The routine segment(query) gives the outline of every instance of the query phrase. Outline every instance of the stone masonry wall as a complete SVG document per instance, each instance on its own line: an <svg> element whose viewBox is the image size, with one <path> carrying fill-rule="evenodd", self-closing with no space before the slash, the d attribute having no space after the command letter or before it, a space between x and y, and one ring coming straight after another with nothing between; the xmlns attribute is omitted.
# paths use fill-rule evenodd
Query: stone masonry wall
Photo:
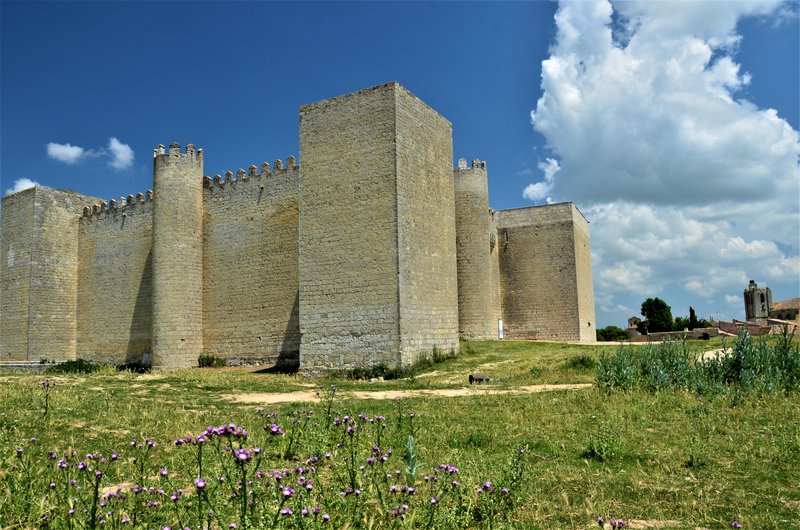
<svg viewBox="0 0 800 530"><path fill-rule="evenodd" d="M458 264L459 331L462 337L469 339L484 340L497 338L498 320L501 316L499 304L499 282L492 263L496 261L496 235L488 205L488 177L486 165L477 160L473 161L472 167L468 168L466 161L462 159L454 172L456 225L456 237Z"/></svg>
<svg viewBox="0 0 800 530"><path fill-rule="evenodd" d="M452 128L449 122L400 85L395 85L396 111L396 164L399 272L399 290L401 361L403 365L413 364L421 355L428 355L435 346L443 351L458 350L458 305L454 190L452 162Z"/></svg>
<svg viewBox="0 0 800 530"><path fill-rule="evenodd" d="M596 327L592 269L589 223L577 208L572 207L573 218L575 253L575 267L577 296L579 339L586 342L596 342Z"/></svg>
<svg viewBox="0 0 800 530"><path fill-rule="evenodd" d="M395 103L394 84L389 84L300 107L300 150L301 156L299 245L300 289L301 369L310 372L383 362L392 365L399 364L399 342L396 161L395 156Z"/></svg>
<svg viewBox="0 0 800 530"><path fill-rule="evenodd" d="M20 193L18 201L13 198L3 204L10 209L8 222L4 220L4 266L9 274L3 273L3 320L10 319L8 328L2 330L1 349L8 353L0 359L37 361L43 359L61 361L75 359L77 336L76 326L78 261L78 217L83 207L94 199L73 193L39 186ZM23 274L27 262L27 278ZM26 318L26 323L21 322L20 317Z"/></svg>
<svg viewBox="0 0 800 530"><path fill-rule="evenodd" d="M579 328L578 279L576 271L575 236L573 211L574 207L570 202L552 205L513 209L496 212L500 253L500 269L505 338L512 339L534 338L560 340L581 340L581 332Z"/></svg>
<svg viewBox="0 0 800 530"><path fill-rule="evenodd" d="M77 357L105 363L135 363L148 364L151 360L152 336L152 231L153 201L143 197L129 205L124 198L112 208L81 217L79 225L78 333Z"/></svg>
<svg viewBox="0 0 800 530"><path fill-rule="evenodd" d="M289 157L286 168L277 160L273 169L266 163L259 169L252 165L248 172L239 171L235 181L231 172L223 178L206 179L204 194L203 250L203 334L204 352L226 358L230 364L264 362L285 367L297 367L300 342L298 315L298 266L299 170L293 157Z"/></svg>
<svg viewBox="0 0 800 530"><path fill-rule="evenodd" d="M0 361L28 361L28 325L30 294L30 279L32 246L34 235L33 215L35 189L31 188L2 198L2 246L0 246Z"/></svg>

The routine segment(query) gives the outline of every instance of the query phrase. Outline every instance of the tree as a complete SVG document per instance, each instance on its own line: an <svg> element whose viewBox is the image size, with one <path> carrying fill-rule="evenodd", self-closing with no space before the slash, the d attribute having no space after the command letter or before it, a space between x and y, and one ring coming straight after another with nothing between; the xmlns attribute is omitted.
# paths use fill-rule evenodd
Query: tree
<svg viewBox="0 0 800 530"><path fill-rule="evenodd" d="M690 324L690 319L683 317L675 317L673 325L673 331L682 331L685 329L689 329L689 330L693 329Z"/></svg>
<svg viewBox="0 0 800 530"><path fill-rule="evenodd" d="M596 335L598 341L623 341L629 339L629 335L627 330L612 325L597 330Z"/></svg>
<svg viewBox="0 0 800 530"><path fill-rule="evenodd" d="M644 301L641 306L641 314L645 317L647 324L646 330L648 333L653 332L658 332L671 331L673 328L673 320L670 306L666 302L661 299L657 298L649 298Z"/></svg>
<svg viewBox="0 0 800 530"><path fill-rule="evenodd" d="M688 329L691 330L695 329L695 328L699 327L698 320L694 309L690 305L689 318Z"/></svg>

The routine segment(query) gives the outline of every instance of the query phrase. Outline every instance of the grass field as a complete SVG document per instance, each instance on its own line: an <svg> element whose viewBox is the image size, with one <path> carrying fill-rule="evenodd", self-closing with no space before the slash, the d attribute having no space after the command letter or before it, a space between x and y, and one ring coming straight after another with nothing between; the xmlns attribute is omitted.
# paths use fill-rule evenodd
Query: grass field
<svg viewBox="0 0 800 530"><path fill-rule="evenodd" d="M509 341L463 343L461 353L405 379L369 383L338 377L315 379L261 372L251 368L199 369L141 375L104 368L95 373L54 375L0 373L0 527L95 528L165 527L330 528L598 528L597 517L624 519L628 528L730 528L734 521L746 528L800 528L800 397L797 392L760 392L737 387L707 395L681 390L607 392L596 387L537 393L499 393L536 385L593 383L598 357L617 352L619 345L576 345ZM322 386L321 397L301 403L258 404L236 401L232 396L310 391ZM354 399L354 392L391 392L409 391L404 399ZM462 396L413 395L421 389L454 390L468 387ZM205 430L233 422L247 430L248 438L229 432ZM469 373L488 374L489 384L468 386ZM698 351L726 346L699 341L689 346ZM284 434L277 437L269 426L277 425ZM189 436L195 439L176 445L174 441Z"/></svg>

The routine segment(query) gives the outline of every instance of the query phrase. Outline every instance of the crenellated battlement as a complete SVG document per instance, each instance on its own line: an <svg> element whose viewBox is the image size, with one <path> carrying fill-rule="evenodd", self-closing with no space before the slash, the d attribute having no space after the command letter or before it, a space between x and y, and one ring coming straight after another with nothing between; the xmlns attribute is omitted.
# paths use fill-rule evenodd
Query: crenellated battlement
<svg viewBox="0 0 800 530"><path fill-rule="evenodd" d="M472 160L471 164L468 168L468 161L464 158L460 158L455 169L455 170L460 171L471 171L476 169L485 170L487 169L486 161L482 161L478 159Z"/></svg>
<svg viewBox="0 0 800 530"><path fill-rule="evenodd" d="M203 187L208 189L216 187L223 188L241 182L246 182L252 180L258 180L290 171L298 171L299 167L294 156L290 155L287 159L286 164L280 159L276 159L273 165L267 162L263 162L260 167L252 163L246 171L240 167L235 173L232 171L226 171L223 175L217 174L212 177L208 176L203 176Z"/></svg>
<svg viewBox="0 0 800 530"><path fill-rule="evenodd" d="M140 192L135 195L130 194L126 197L122 195L118 200L112 199L84 207L82 213L82 218L87 218L96 217L106 213L114 213L136 207L141 207L153 201L153 190L147 190L144 194Z"/></svg>
<svg viewBox="0 0 800 530"><path fill-rule="evenodd" d="M174 141L170 144L168 152L164 145L160 144L154 149L153 156L154 159L158 159L162 157L166 160L170 160L181 159L203 161L203 148L198 149L191 143L187 145L185 151L181 153L180 145L178 142Z"/></svg>

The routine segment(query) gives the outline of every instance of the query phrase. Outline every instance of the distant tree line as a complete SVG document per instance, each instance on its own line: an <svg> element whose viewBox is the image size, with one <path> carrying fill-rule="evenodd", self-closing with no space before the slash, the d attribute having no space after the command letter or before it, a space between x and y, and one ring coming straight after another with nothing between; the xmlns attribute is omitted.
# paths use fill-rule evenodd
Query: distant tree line
<svg viewBox="0 0 800 530"><path fill-rule="evenodd" d="M677 316L673 318L671 307L662 299L656 297L646 299L641 306L641 315L645 318L636 322L637 330L642 334L661 332L692 330L696 328L710 327L710 323L706 319L698 318L694 309L690 305L688 317ZM629 339L628 330L615 326L608 326L598 329L596 335L598 341L619 341Z"/></svg>

